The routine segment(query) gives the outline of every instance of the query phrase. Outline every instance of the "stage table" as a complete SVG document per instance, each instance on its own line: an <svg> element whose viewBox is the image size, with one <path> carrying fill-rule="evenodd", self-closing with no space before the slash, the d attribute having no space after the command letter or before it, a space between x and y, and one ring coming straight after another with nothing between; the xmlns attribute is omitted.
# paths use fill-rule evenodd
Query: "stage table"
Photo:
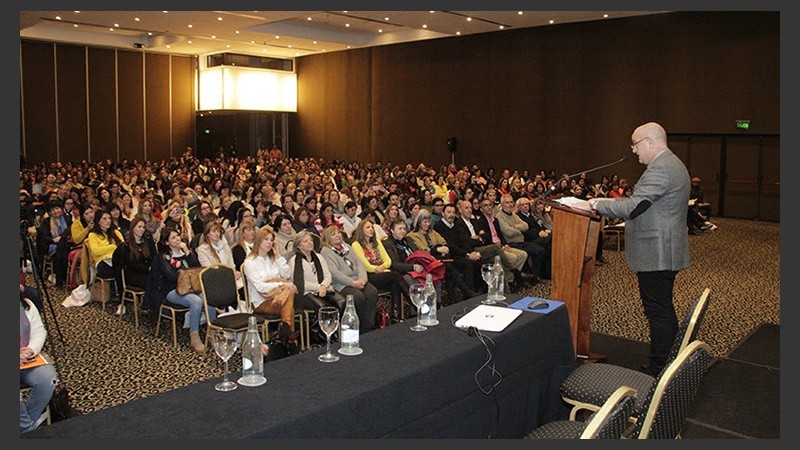
<svg viewBox="0 0 800 450"><path fill-rule="evenodd" d="M567 311L563 305L548 314L524 312L504 331L497 333L483 332L483 341L453 326L454 320L479 303L484 295L438 310L440 324L422 332L410 331L413 319L361 335L362 355L344 356L336 363L322 363L316 359L325 347L265 364L266 384L253 388L242 386L231 392L218 392L213 388L223 375L198 383L55 423L21 435L25 438L182 439L283 438L519 438L546 422L567 418L568 410L559 395L559 384L576 366ZM495 368L502 378L496 388L491 386L499 379L485 366L490 353ZM508 305L520 297L508 295ZM236 380L241 374L233 372L230 379Z"/></svg>

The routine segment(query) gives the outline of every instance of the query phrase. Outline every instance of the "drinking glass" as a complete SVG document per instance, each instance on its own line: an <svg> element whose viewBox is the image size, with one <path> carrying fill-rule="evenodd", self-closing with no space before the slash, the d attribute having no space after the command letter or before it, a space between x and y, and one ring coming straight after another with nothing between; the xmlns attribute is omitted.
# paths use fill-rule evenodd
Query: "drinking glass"
<svg viewBox="0 0 800 450"><path fill-rule="evenodd" d="M484 263L481 267L481 275L483 279L487 284L487 294L485 299L480 302L484 304L492 305L497 303L495 299L496 293L495 294L496 289L497 275L494 269L494 263Z"/></svg>
<svg viewBox="0 0 800 450"><path fill-rule="evenodd" d="M216 390L225 392L233 390L237 388L237 383L229 380L228 377L229 372L228 367L228 361L235 352L238 345L236 333L228 332L218 329L210 330L212 346L215 352L224 362L224 374L223 381L215 385Z"/></svg>
<svg viewBox="0 0 800 450"><path fill-rule="evenodd" d="M423 303L424 293L424 286L418 284L414 284L409 289L409 296L412 302L417 308L417 316L416 325L410 327L411 330L416 331L426 331L428 328L420 324L421 308Z"/></svg>
<svg viewBox="0 0 800 450"><path fill-rule="evenodd" d="M326 353L318 356L319 361L326 362L333 362L337 361L341 358L331 352L331 335L338 329L339 323L339 311L336 307L330 306L320 307L318 311L318 320L321 330L326 334L327 342Z"/></svg>

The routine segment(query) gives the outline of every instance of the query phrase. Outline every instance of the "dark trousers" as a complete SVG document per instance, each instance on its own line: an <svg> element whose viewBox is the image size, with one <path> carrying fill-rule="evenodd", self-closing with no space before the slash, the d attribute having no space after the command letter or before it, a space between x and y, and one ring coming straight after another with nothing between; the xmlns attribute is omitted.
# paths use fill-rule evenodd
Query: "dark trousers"
<svg viewBox="0 0 800 450"><path fill-rule="evenodd" d="M678 321L673 302L673 287L678 271L653 271L649 272L637 272L638 283L644 312L649 324L650 334L650 364L649 371L654 374L658 373L665 365L678 330Z"/></svg>
<svg viewBox="0 0 800 450"><path fill-rule="evenodd" d="M358 332L364 333L375 329L375 323L377 311L378 299L378 290L374 285L367 283L363 289L358 289L352 286L347 286L341 289L339 293L346 298L349 294L353 296L354 303L359 320L360 327Z"/></svg>
<svg viewBox="0 0 800 450"><path fill-rule="evenodd" d="M528 263L530 267L530 272L533 276L537 277L541 276L542 269L545 262L547 252L544 247L529 241L520 242L508 243L511 247L523 250L528 254Z"/></svg>

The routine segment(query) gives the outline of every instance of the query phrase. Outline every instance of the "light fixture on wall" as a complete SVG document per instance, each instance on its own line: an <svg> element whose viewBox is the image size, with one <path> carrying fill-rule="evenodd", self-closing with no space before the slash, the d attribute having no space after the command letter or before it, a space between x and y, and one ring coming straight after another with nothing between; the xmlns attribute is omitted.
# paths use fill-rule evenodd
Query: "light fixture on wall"
<svg viewBox="0 0 800 450"><path fill-rule="evenodd" d="M236 66L201 67L199 73L198 110L230 110L255 111L297 112L297 80L296 73Z"/></svg>

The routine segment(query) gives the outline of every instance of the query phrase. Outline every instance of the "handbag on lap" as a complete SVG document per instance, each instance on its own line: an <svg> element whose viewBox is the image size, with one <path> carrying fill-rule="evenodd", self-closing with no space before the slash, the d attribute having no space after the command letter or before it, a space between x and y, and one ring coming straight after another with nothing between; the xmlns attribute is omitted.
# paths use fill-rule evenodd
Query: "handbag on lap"
<svg viewBox="0 0 800 450"><path fill-rule="evenodd" d="M181 269L178 272L178 276L176 288L176 292L180 295L185 295L189 293L197 293L202 292L202 287L200 281L200 274L204 268L202 267L191 267L193 268Z"/></svg>

